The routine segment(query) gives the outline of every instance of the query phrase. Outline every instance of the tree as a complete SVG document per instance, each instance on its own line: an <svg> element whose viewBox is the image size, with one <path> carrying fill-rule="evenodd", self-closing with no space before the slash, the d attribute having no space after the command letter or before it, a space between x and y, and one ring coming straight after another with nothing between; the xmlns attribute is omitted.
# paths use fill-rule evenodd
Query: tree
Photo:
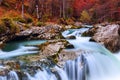
<svg viewBox="0 0 120 80"><path fill-rule="evenodd" d="M85 22L90 22L91 21L91 17L90 16L86 10L83 10L81 14L80 21Z"/></svg>

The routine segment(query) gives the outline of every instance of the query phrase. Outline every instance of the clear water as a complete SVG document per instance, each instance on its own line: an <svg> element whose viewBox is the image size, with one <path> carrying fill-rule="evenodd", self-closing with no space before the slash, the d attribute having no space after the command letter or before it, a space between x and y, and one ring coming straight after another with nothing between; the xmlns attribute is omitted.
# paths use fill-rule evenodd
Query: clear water
<svg viewBox="0 0 120 80"><path fill-rule="evenodd" d="M0 51L0 59L3 59L11 57L20 56L20 55L33 54L38 53L38 48L33 45L37 45L45 42L45 40L33 40L31 41L19 41L7 43L3 49L1 50Z"/></svg>
<svg viewBox="0 0 120 80"><path fill-rule="evenodd" d="M22 46L29 46L34 45L32 46L40 44L45 42L45 40L31 40L29 41L16 41L7 43L3 49L1 50L7 52L15 50L21 47Z"/></svg>

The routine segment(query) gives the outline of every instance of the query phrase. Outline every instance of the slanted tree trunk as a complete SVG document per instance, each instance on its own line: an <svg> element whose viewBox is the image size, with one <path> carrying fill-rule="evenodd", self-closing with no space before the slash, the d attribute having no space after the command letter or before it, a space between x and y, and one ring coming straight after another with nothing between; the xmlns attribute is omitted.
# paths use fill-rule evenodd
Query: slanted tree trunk
<svg viewBox="0 0 120 80"><path fill-rule="evenodd" d="M65 15L65 0L62 0L63 8L63 18L67 17Z"/></svg>
<svg viewBox="0 0 120 80"><path fill-rule="evenodd" d="M0 0L0 6L1 4L3 0Z"/></svg>

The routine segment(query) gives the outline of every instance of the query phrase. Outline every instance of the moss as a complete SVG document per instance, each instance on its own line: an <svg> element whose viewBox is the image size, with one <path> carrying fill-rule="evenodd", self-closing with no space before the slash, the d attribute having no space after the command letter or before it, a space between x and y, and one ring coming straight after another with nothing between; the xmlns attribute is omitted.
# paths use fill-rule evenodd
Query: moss
<svg viewBox="0 0 120 80"><path fill-rule="evenodd" d="M30 28L30 25L29 24L25 24L24 27L26 28Z"/></svg>

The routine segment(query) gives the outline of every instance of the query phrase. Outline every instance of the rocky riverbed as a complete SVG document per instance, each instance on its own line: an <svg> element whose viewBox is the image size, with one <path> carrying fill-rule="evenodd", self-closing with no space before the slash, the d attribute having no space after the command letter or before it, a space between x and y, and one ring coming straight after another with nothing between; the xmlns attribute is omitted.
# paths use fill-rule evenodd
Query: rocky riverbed
<svg viewBox="0 0 120 80"><path fill-rule="evenodd" d="M73 50L68 50L74 48L73 44L72 46L67 40L65 40L63 36L62 38L61 31L64 31L65 29L59 25L50 25L52 26L37 27L33 27L20 32L21 33L16 33L12 39L10 37L10 40L17 40L24 39L28 40L35 39L47 39L48 41L40 45L37 45L38 48L39 46L39 54L31 55L20 56L10 60L0 60L0 64L4 66L0 68L0 75L4 75L8 74L9 71L13 70L20 73L20 74L24 75L25 70L30 71L28 70L33 69L33 72L30 72L31 74L34 73L34 70L39 69L43 70L42 69L43 66L48 66L52 68L52 66L56 64L60 67L63 67L64 63L68 60L72 60L76 58L76 57L80 55L75 53L77 52ZM119 23L113 24L108 23L104 24L98 24L91 28L87 31L82 34L82 36L91 36L91 41L95 41L102 44L108 49L112 52L116 52L116 51L120 50L120 25ZM4 35L2 38L1 36L0 49L3 45L3 41L8 38L3 39ZM76 39L75 37L73 38L72 36L72 39ZM78 51L81 52L82 52L82 50ZM70 39L69 37L68 39ZM9 42L9 39L8 40ZM24 72L21 72L22 71Z"/></svg>

